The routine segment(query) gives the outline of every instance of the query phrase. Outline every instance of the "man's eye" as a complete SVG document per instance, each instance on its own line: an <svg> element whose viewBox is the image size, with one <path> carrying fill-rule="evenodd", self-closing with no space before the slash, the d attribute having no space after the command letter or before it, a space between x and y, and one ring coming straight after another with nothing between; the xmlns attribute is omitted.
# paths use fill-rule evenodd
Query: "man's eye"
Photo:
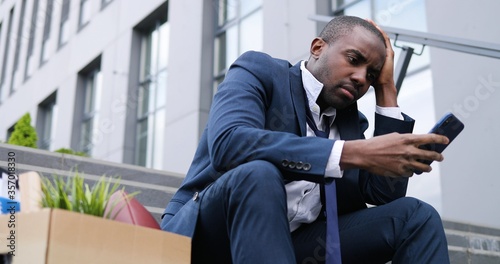
<svg viewBox="0 0 500 264"><path fill-rule="evenodd" d="M375 74L369 73L367 76L368 80L371 82L375 81L376 79L376 78Z"/></svg>
<svg viewBox="0 0 500 264"><path fill-rule="evenodd" d="M355 64L358 62L357 58L356 58L352 56L348 56L348 59L350 63Z"/></svg>

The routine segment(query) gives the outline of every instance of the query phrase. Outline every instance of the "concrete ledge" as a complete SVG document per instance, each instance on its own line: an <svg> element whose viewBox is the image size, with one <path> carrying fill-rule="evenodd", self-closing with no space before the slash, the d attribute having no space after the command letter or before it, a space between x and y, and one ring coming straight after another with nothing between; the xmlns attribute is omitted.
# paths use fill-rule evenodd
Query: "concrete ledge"
<svg viewBox="0 0 500 264"><path fill-rule="evenodd" d="M498 229L487 227L476 225L470 224L451 221L445 220L443 220L443 224L445 229L451 229L459 231L469 232L474 233L487 235L496 236L500 237L500 229Z"/></svg>
<svg viewBox="0 0 500 264"><path fill-rule="evenodd" d="M449 221L443 221L447 239L451 263L456 264L460 264L465 263L469 264L473 263L484 264L492 264L500 263L500 230L492 228L469 224Z"/></svg>
<svg viewBox="0 0 500 264"><path fill-rule="evenodd" d="M96 181L103 175L111 177L120 177L119 183L124 187L126 192L140 192L136 197L153 215L160 223L160 217L166 205L178 188L185 177L179 174L156 170L128 164L116 163L98 160L90 158L58 153L42 150L11 145L7 144L0 144L0 167L7 167L7 162L9 152L14 152L16 171L17 174L29 171L35 171L47 177L54 175L65 176L73 176L75 172L81 173L86 182L92 183Z"/></svg>

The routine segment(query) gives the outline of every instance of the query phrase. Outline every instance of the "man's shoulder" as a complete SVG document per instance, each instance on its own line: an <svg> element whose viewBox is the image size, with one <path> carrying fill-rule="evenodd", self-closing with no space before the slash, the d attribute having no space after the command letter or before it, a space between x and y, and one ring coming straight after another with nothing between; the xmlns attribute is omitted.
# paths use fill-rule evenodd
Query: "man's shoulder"
<svg viewBox="0 0 500 264"><path fill-rule="evenodd" d="M268 54L262 52L256 51L247 51L240 56L236 62L246 62L259 65L273 66L287 68L291 67L291 63L286 60L278 58L275 58Z"/></svg>

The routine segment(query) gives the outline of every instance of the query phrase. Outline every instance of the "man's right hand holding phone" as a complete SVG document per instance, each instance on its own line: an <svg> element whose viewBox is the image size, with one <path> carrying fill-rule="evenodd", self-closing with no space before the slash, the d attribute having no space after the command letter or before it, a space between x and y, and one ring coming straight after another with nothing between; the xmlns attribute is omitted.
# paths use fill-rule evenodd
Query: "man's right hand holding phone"
<svg viewBox="0 0 500 264"><path fill-rule="evenodd" d="M427 144L448 144L449 140L446 136L435 134L406 134L393 133L362 140L354 140L345 142L340 162L341 169L360 168L381 176L394 177L409 177L413 175L415 171L430 172L432 168L429 164L421 162L421 160L439 161L443 161L443 155L435 151L421 149L419 146Z"/></svg>
<svg viewBox="0 0 500 264"><path fill-rule="evenodd" d="M401 134L395 133L379 136L366 140L345 141L340 163L341 169L360 168L379 175L391 177L410 177L415 173L430 172L432 169L430 165L433 161L443 161L442 153L449 143L453 141L464 128L464 124L452 113L446 113L427 134L420 135L410 134Z"/></svg>

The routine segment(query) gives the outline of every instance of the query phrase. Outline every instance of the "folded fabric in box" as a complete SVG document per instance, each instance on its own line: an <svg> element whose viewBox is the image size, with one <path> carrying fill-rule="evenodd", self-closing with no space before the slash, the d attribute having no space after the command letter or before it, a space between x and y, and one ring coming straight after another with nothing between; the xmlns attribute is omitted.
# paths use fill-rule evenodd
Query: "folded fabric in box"
<svg viewBox="0 0 500 264"><path fill-rule="evenodd" d="M0 210L2 214L6 214L10 213L12 214L20 211L20 206L19 199L20 195L18 179L17 175L11 174L4 168L0 168Z"/></svg>

